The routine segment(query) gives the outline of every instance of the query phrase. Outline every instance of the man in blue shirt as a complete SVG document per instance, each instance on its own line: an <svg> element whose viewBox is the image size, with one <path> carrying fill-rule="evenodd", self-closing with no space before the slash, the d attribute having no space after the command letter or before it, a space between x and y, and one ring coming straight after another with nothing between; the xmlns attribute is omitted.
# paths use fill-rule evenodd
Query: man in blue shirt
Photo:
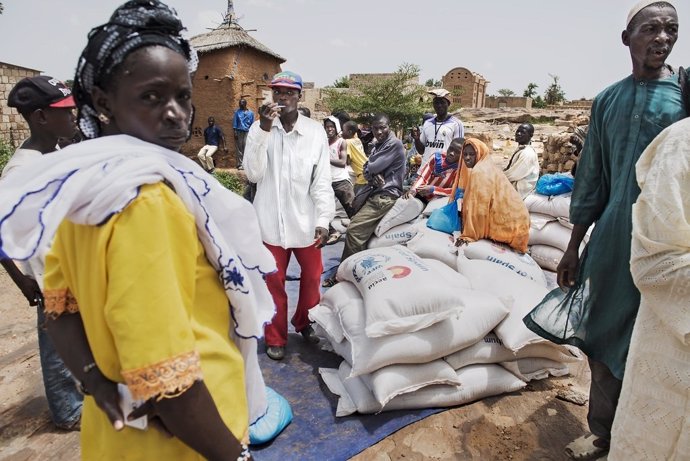
<svg viewBox="0 0 690 461"><path fill-rule="evenodd" d="M244 99L240 99L239 104L239 108L235 111L233 119L233 126L237 157L236 160L237 168L241 170L243 168L242 164L246 141L247 134L254 121L254 115L252 111L247 109L247 101Z"/></svg>
<svg viewBox="0 0 690 461"><path fill-rule="evenodd" d="M226 150L224 135L221 129L215 125L215 121L214 117L208 117L208 126L204 131L205 145L199 150L198 157L202 167L206 169L209 173L213 173L215 169L212 157L215 153L220 145L222 144L222 148L225 152Z"/></svg>

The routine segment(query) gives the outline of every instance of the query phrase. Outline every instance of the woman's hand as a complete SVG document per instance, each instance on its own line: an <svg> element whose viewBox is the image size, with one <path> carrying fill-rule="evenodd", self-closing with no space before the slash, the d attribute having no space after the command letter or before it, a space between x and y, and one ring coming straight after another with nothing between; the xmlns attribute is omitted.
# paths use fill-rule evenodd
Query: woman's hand
<svg viewBox="0 0 690 461"><path fill-rule="evenodd" d="M468 238L464 237L458 237L455 242L455 246L458 247L460 247L464 245L467 245L472 242L472 240Z"/></svg>
<svg viewBox="0 0 690 461"><path fill-rule="evenodd" d="M100 370L96 367L85 375L82 383L84 388L94 399L99 408L105 413L115 430L120 432L124 427L124 416L120 408L120 398L117 387L117 383L104 376Z"/></svg>

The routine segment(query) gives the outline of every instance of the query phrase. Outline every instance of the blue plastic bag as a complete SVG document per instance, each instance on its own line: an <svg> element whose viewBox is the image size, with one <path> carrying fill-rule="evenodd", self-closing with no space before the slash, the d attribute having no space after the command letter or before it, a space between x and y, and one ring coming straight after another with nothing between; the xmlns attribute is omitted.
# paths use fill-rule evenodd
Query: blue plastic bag
<svg viewBox="0 0 690 461"><path fill-rule="evenodd" d="M564 194L572 191L574 186L574 180L573 176L568 174L557 173L555 174L546 174L540 177L536 185L536 193L547 196L552 196Z"/></svg>
<svg viewBox="0 0 690 461"><path fill-rule="evenodd" d="M463 191L459 188L456 192L455 200L453 200L448 204L433 211L430 216L426 224L428 228L453 235L452 234L456 231L460 231L462 228L462 224L457 205L457 200L463 197Z"/></svg>
<svg viewBox="0 0 690 461"><path fill-rule="evenodd" d="M290 405L286 399L271 388L266 385L267 402L268 404L267 413L249 426L250 445L258 445L266 443L274 439L293 420L293 414Z"/></svg>

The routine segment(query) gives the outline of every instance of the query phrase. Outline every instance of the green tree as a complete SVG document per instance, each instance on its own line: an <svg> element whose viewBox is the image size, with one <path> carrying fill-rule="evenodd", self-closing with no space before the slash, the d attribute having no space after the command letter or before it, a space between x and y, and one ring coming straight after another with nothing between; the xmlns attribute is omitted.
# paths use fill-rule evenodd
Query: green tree
<svg viewBox="0 0 690 461"><path fill-rule="evenodd" d="M510 97L515 96L515 92L512 90L505 88L503 88L498 90L498 94L504 97Z"/></svg>
<svg viewBox="0 0 690 461"><path fill-rule="evenodd" d="M554 80L546 90L544 96L544 100L547 105L554 105L565 100L565 94L561 87L559 83L559 76L551 74L548 75Z"/></svg>
<svg viewBox="0 0 690 461"><path fill-rule="evenodd" d="M350 81L349 76L344 76L335 80L333 84L329 87L338 88L349 88L350 86Z"/></svg>
<svg viewBox="0 0 690 461"><path fill-rule="evenodd" d="M12 156L13 152L12 146L8 143L1 139L0 140L0 171L2 171Z"/></svg>
<svg viewBox="0 0 690 461"><path fill-rule="evenodd" d="M426 80L424 85L427 87L433 88L437 88L442 87L442 81L433 79L434 78L429 78L431 79Z"/></svg>
<svg viewBox="0 0 690 461"><path fill-rule="evenodd" d="M527 86L523 93L523 97L528 97L534 99L537 95L536 88L537 90L538 86L536 83L530 82Z"/></svg>
<svg viewBox="0 0 690 461"><path fill-rule="evenodd" d="M368 121L372 115L381 112L385 113L390 117L391 128L399 132L403 129L418 124L426 108L423 98L425 87L418 84L420 68L413 64L404 63L390 76L385 78L375 77L358 85L357 90L344 92L326 89L324 101L330 110L337 109L346 111L358 121Z"/></svg>
<svg viewBox="0 0 690 461"><path fill-rule="evenodd" d="M543 98L539 95L538 95L533 99L532 106L534 108L545 108L547 104L546 103Z"/></svg>

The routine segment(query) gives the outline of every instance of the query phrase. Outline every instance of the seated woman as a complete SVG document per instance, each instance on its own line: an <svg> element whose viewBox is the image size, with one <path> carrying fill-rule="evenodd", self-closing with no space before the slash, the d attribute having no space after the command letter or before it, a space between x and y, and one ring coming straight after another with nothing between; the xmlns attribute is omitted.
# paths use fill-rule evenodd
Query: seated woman
<svg viewBox="0 0 690 461"><path fill-rule="evenodd" d="M431 157L430 161L421 168L418 172L418 177L410 189L404 194L404 198L408 198L416 196L428 201L436 197L449 196L456 178L458 169L458 161L461 157L462 148L464 140L463 138L455 138L451 143L446 152L438 151Z"/></svg>
<svg viewBox="0 0 690 461"><path fill-rule="evenodd" d="M518 252L526 253L529 237L530 221L528 211L518 193L492 159L487 146L477 139L467 139L462 147L464 167L459 166L459 172L451 196L455 196L455 189L459 188L464 190L461 214L463 229L456 242L456 246L483 239L487 239L507 244Z"/></svg>
<svg viewBox="0 0 690 461"><path fill-rule="evenodd" d="M250 204L229 192L195 163L176 152L186 142L192 109L190 73L196 68L197 56L180 33L184 27L171 9L154 0L134 0L117 9L107 24L92 30L78 64L74 89L80 128L88 140L41 159L42 163L6 179L1 186L2 250L15 257L46 254L45 297L47 315L55 319L47 326L69 368L92 395L85 397L81 429L81 454L84 459L164 459L169 460L250 459L247 447L249 423L266 412L266 394L255 351L263 323L272 319L273 305L262 275L275 270L275 262L261 242L257 218ZM163 426L169 432L122 427L122 416L112 404L117 382L156 417L148 420ZM63 321L79 327L66 337Z"/></svg>

